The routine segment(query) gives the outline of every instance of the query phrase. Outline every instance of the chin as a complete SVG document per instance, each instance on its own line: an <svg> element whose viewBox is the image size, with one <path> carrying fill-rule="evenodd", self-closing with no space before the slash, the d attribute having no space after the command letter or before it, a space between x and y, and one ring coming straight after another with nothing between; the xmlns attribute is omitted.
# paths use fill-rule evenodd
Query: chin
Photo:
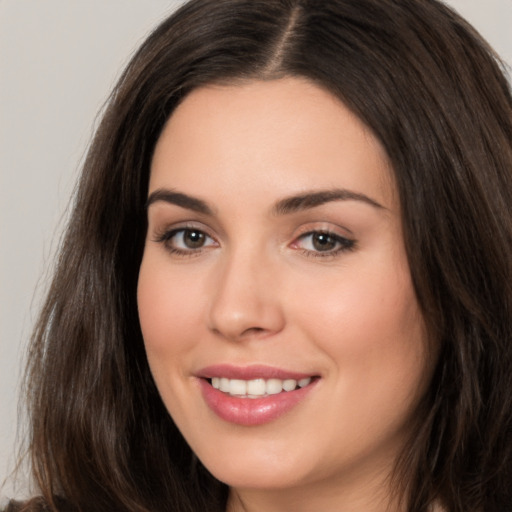
<svg viewBox="0 0 512 512"><path fill-rule="evenodd" d="M260 447L248 448L233 448L228 451L222 450L218 452L199 455L201 462L217 479L231 487L236 488L269 489L280 489L292 487L304 483L307 478L307 472L303 469L310 468L314 465L303 459L302 453L293 455L289 450L287 456L282 455L279 451L273 451L267 446L266 448Z"/></svg>
<svg viewBox="0 0 512 512"><path fill-rule="evenodd" d="M277 490L295 487L303 482L303 478L287 469L263 467L249 467L246 463L241 465L238 468L234 466L226 468L222 468L218 467L208 468L213 475L219 480L232 488L243 489L266 490Z"/></svg>

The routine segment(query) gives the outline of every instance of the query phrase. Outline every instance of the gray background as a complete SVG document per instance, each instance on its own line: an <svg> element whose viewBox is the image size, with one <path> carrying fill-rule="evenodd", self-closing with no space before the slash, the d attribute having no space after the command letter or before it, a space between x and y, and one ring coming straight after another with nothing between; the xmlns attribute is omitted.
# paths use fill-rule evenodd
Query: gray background
<svg viewBox="0 0 512 512"><path fill-rule="evenodd" d="M2 484L14 466L16 432L23 438L23 422L17 427L18 386L26 344L41 298L48 283L47 275L65 218L66 207L98 113L121 70L149 30L182 1L144 0L0 0L0 498L24 493L25 483L22 476L16 487L12 481ZM512 65L512 0L449 0L448 4L452 5L484 35L508 63Z"/></svg>

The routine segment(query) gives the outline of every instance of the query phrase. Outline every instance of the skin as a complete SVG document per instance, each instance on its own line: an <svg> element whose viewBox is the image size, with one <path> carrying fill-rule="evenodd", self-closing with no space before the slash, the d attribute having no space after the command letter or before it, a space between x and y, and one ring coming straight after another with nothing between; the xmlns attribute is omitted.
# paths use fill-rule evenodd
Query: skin
<svg viewBox="0 0 512 512"><path fill-rule="evenodd" d="M390 498L388 478L394 462L407 437L411 420L428 384L432 365L428 355L425 330L413 289L403 241L398 201L391 168L383 148L365 125L331 94L303 79L288 78L271 81L251 81L228 86L210 86L193 91L174 112L159 139L152 162L149 193L168 188L207 202L212 212L200 212L162 200L153 200L148 209L148 232L138 285L139 314L149 363L163 402L186 439L205 466L231 489L228 511L373 511L398 510ZM196 375L204 366L223 363L241 366L263 364L320 377L314 388L298 405L279 418L259 426L239 426L217 417L204 402ZM342 188L369 198L336 199L317 206L284 213L275 211L275 204L290 196ZM203 246L188 248L180 232L163 240L167 232L185 227L206 233ZM332 243L326 251L313 243L312 231L328 232L353 244Z"/></svg>

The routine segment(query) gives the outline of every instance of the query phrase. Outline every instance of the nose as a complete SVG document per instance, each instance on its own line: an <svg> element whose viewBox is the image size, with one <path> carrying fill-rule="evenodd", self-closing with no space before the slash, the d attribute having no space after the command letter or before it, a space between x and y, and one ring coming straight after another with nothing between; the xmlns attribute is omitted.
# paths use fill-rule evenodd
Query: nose
<svg viewBox="0 0 512 512"><path fill-rule="evenodd" d="M214 281L216 285L211 301L209 315L209 328L217 335L231 341L264 337L280 332L284 327L285 319L280 297L280 289L277 268L259 254L247 250L244 254L240 251L223 261Z"/></svg>

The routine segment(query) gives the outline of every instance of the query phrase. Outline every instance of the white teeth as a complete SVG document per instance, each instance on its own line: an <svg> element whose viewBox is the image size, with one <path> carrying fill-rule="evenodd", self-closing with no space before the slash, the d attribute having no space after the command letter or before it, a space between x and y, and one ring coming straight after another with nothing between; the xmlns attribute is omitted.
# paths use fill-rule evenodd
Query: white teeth
<svg viewBox="0 0 512 512"><path fill-rule="evenodd" d="M256 380L251 380L247 382L247 394L255 396L263 396L266 392L266 383L264 379L254 379Z"/></svg>
<svg viewBox="0 0 512 512"><path fill-rule="evenodd" d="M255 379L247 381L240 379L230 379L223 377L215 377L211 379L211 385L216 389L234 396L252 398L256 398L271 395L278 394L284 391L287 392L295 390L298 386L301 388L310 384L312 379L310 377L302 379L298 381L294 379Z"/></svg>
<svg viewBox="0 0 512 512"><path fill-rule="evenodd" d="M266 391L268 395L276 394L280 393L283 389L283 381L282 381L278 379L269 379L266 384Z"/></svg>
<svg viewBox="0 0 512 512"><path fill-rule="evenodd" d="M243 380L233 379L231 380L230 381L230 386L229 393L232 395L243 395L247 394L247 381Z"/></svg>
<svg viewBox="0 0 512 512"><path fill-rule="evenodd" d="M305 378L298 381L298 386L301 388L306 386L310 384L311 380L311 378L309 377L307 378Z"/></svg>
<svg viewBox="0 0 512 512"><path fill-rule="evenodd" d="M221 378L219 388L221 391L229 393L230 389L230 379L225 378Z"/></svg>
<svg viewBox="0 0 512 512"><path fill-rule="evenodd" d="M294 390L297 386L297 381L293 379L287 379L283 381L282 387L284 391L290 391Z"/></svg>

